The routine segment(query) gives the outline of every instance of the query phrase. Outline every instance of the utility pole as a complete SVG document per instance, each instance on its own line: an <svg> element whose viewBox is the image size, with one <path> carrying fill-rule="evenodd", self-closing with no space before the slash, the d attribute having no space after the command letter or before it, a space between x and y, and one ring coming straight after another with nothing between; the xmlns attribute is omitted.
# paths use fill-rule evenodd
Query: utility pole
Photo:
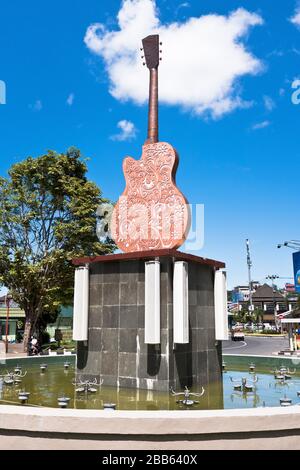
<svg viewBox="0 0 300 470"><path fill-rule="evenodd" d="M271 280L272 284L273 298L274 318L276 328L278 329L278 325L277 314L275 298L275 282L274 284L275 279L279 279L279 276L277 275L269 275L265 278Z"/></svg>
<svg viewBox="0 0 300 470"><path fill-rule="evenodd" d="M252 284L251 271L252 263L250 253L250 246L249 239L246 239L247 260L248 270L249 291L249 309L252 313L253 309L252 292Z"/></svg>
<svg viewBox="0 0 300 470"><path fill-rule="evenodd" d="M8 293L5 298L6 308L6 323L5 334L6 338L5 345L5 349L6 355L8 352L8 339L9 327L9 323L10 305L12 300L12 296Z"/></svg>

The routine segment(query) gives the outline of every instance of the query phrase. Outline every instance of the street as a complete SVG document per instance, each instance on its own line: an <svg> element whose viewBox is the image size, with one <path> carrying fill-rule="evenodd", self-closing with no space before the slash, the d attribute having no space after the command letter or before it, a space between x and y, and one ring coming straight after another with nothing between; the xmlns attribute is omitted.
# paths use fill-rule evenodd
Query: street
<svg viewBox="0 0 300 470"><path fill-rule="evenodd" d="M238 342L234 342L230 340L222 342L223 354L255 355L270 355L283 349L288 348L288 341L287 337L265 337L249 336L245 336L245 341Z"/></svg>

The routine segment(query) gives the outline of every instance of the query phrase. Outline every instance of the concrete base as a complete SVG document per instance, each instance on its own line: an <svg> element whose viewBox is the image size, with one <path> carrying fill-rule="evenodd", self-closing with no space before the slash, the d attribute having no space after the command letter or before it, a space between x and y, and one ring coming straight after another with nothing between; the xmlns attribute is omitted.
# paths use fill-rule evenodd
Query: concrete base
<svg viewBox="0 0 300 470"><path fill-rule="evenodd" d="M105 256L90 261L89 331L87 344L78 343L78 373L84 377L97 377L104 385L165 391L169 391L171 387L179 391L186 386L198 389L203 385L206 390L206 407L211 408L222 407L222 391L221 344L215 341L214 307L214 271L221 263L173 251L164 250L168 253L157 252L146 256L139 254L138 260L134 253L130 259L130 254ZM161 267L160 285L161 291L161 345L148 345L144 343L145 283L145 261L152 259L159 259ZM185 259L188 263L189 285L189 344L173 345L173 266L176 259ZM208 393L211 385L213 389L213 397Z"/></svg>
<svg viewBox="0 0 300 470"><path fill-rule="evenodd" d="M296 406L285 408L271 408L213 411L165 411L148 412L76 410L68 410L7 406L0 406L0 449L63 450L106 450L106 456L112 450L184 449L211 450L227 449L266 450L300 450L300 408Z"/></svg>

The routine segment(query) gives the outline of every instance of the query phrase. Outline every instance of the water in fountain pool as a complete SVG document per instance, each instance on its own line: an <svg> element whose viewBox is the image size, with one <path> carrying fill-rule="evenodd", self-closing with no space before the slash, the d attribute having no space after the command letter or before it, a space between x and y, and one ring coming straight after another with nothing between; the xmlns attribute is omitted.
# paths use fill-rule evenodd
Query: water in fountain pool
<svg viewBox="0 0 300 470"><path fill-rule="evenodd" d="M10 386L3 384L0 388L0 404L12 404L19 405L19 393L23 390L30 392L30 399L26 406L58 407L58 398L64 396L71 397L67 408L86 409L97 409L102 410L105 403L115 403L118 410L163 410L186 409L219 409L222 401L218 395L219 386L211 386L209 390L205 390L204 396L199 399L199 403L190 408L179 404L171 394L153 391L128 389L102 386L97 389L96 393L76 393L74 365L71 365L66 374L63 362L58 364L50 363L47 368L47 374L40 373L40 365L27 362L22 367L28 371L20 383ZM256 374L251 373L243 367L231 371L229 364L223 374L223 401L225 409L240 408L251 408L267 406L280 406L280 399L287 397L291 399L293 405L300 403L300 398L297 393L300 389L300 374L298 370L290 380L276 380L272 372L259 372L259 368L256 368ZM244 377L248 384L254 384L253 391L234 390L234 386ZM8 366L0 366L0 376L6 374ZM258 377L255 383L254 377Z"/></svg>

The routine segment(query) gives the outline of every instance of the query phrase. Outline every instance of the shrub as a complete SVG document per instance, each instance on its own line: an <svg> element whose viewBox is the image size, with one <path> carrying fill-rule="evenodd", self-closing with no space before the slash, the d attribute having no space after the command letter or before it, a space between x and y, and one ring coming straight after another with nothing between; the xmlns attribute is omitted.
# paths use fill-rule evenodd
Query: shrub
<svg viewBox="0 0 300 470"><path fill-rule="evenodd" d="M49 344L50 340L50 335L47 331L43 331L41 334L41 343L42 345Z"/></svg>

